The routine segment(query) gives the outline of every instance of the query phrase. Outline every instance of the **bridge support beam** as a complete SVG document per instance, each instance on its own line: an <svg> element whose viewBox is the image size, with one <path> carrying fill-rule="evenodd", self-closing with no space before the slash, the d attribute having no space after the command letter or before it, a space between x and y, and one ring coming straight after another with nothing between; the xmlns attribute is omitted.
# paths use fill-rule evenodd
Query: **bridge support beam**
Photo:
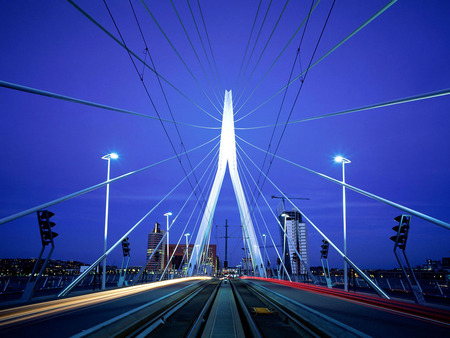
<svg viewBox="0 0 450 338"><path fill-rule="evenodd" d="M237 167L234 121L233 113L232 96L231 91L226 91L225 94L221 136L218 165L215 177L207 203L189 262L188 273L188 277L200 273L200 267L202 254L205 250L211 230L212 221L225 174L227 166L230 172L233 187L237 201L240 217L251 258L254 274L256 276L265 277L265 272L260 249L251 218L247 202L243 190Z"/></svg>

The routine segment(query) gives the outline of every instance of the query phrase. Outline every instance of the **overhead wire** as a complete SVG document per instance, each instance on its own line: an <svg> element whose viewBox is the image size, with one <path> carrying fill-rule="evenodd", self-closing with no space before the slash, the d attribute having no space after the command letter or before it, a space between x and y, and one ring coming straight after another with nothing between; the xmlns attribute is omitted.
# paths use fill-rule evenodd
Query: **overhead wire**
<svg viewBox="0 0 450 338"><path fill-rule="evenodd" d="M111 38L129 53L135 57L136 59L153 72L156 73L156 71L146 63L134 52L126 46L110 32L91 16L79 6L72 0L66 0L82 14ZM160 74L157 75L177 92L207 115L216 120L222 122L218 118L214 116L207 111L190 98L183 92L170 82L164 77Z"/></svg>
<svg viewBox="0 0 450 338"><path fill-rule="evenodd" d="M285 11L290 0L286 0L285 4L273 28L262 50L259 54L259 56L256 63L253 68L242 91L237 100L236 104L237 106L240 100L240 99L247 88L259 64L271 40Z"/></svg>
<svg viewBox="0 0 450 338"><path fill-rule="evenodd" d="M218 102L220 107L223 109L223 102L220 101L211 81L205 70L198 54L187 31L185 26L173 1L174 0L170 0L173 8L181 25L190 45L198 62L205 77L208 82L209 85L212 90L214 95ZM220 88L216 88L217 90Z"/></svg>
<svg viewBox="0 0 450 338"><path fill-rule="evenodd" d="M126 46L125 40L124 39L113 17L105 0L103 0L106 7L116 28L121 39L123 44ZM139 76L142 84L153 107L158 116L160 116L156 107L147 88L143 79ZM163 128L175 154L179 154L178 153L163 122L161 120L161 124ZM187 175L187 172L182 162L180 157L178 155L178 160L185 175ZM128 54L134 66L137 73L139 74L139 72L134 61L131 54L128 51ZM194 192L195 196L198 198L197 194L190 179L188 176L188 181L191 188ZM175 125L180 139L182 148L185 149L184 145L182 141L181 136L178 129L176 125ZM192 165L189 157L187 157L190 168L192 169ZM198 182L194 171L194 178L196 182ZM149 53L150 59L153 63L150 52ZM171 114L173 121L174 119L173 113ZM164 94L164 91L161 85L161 89ZM203 203L202 203L203 210L205 207ZM166 102L169 106L167 99L166 98ZM170 111L170 105L169 109Z"/></svg>
<svg viewBox="0 0 450 338"><path fill-rule="evenodd" d="M141 0L141 2L144 6L150 16L171 47L186 69L200 89L205 96L215 109L221 114L221 112L214 103L206 92L205 90L196 77L181 55L175 47L172 42L155 17L147 5L144 0Z"/></svg>
<svg viewBox="0 0 450 338"><path fill-rule="evenodd" d="M260 36L266 20L272 3L272 0L270 0L269 4L267 9L260 27L258 33L254 42L253 47L244 70L241 80L239 80L238 85L236 92L239 94L243 79L245 76L246 75L249 64L254 52L258 41Z"/></svg>
<svg viewBox="0 0 450 338"><path fill-rule="evenodd" d="M308 14L302 36L301 37L295 58L291 68L289 78L287 82L289 83L291 80L300 51L306 31L308 24L310 16ZM282 110L287 94L289 87L286 87L278 112L275 124L276 125L281 115ZM270 151L275 133L277 127L274 127L266 150ZM267 158L267 151L264 157L263 163L261 167L264 169ZM261 173L259 173L257 181L257 185L258 187L261 177ZM311 12L314 4L314 0L311 3L311 7L309 12ZM254 202L255 204L259 197L258 194ZM264 184L264 180L261 187L261 190ZM253 193L255 196L256 187ZM254 203L252 209L254 209L255 205ZM269 166L268 172L270 169L270 164ZM303 84L301 84L300 89Z"/></svg>
<svg viewBox="0 0 450 338"><path fill-rule="evenodd" d="M374 20L383 13L394 4L397 0L392 0L381 9L377 12L351 33L338 43L321 57L309 67L300 74L293 79L287 86L290 86L303 76L311 68L312 68L322 61L338 48L341 46L352 37ZM284 90L285 90L286 86L279 90L274 94L267 99L262 103L252 110L245 115L235 121L236 123L241 120L247 117L263 106L279 94Z"/></svg>
<svg viewBox="0 0 450 338"><path fill-rule="evenodd" d="M172 119L174 123L177 134L179 138L182 150L187 151L185 146L178 127L175 123L175 119L164 89L162 85L161 81L158 75L156 75L161 90L163 94L164 99L167 106ZM131 0L129 0L135 19L141 33L141 36L149 56L151 62L154 69L156 70L156 68L145 38L140 26L139 21L133 7ZM193 169L193 167L190 158L187 153L186 157L190 168ZM197 199L198 197L196 191L192 186L190 180L188 180L191 187ZM193 176L194 180L198 183L197 178L194 171ZM180 160L181 165L185 174L186 172ZM122 36L118 30L123 42L125 45L125 42L122 37ZM141 79L142 83L144 84L142 77ZM204 199L203 195L199 196ZM155 111L157 111L156 108L155 106ZM173 148L176 153L174 146ZM171 142L170 137L169 140ZM131 54L130 57L131 59ZM152 103L153 105L153 100ZM168 133L167 134L168 137Z"/></svg>
<svg viewBox="0 0 450 338"><path fill-rule="evenodd" d="M207 39L211 55L213 61L214 67L216 71L218 80L221 87L223 88L222 82L221 81L220 74L218 70L215 58L211 44L211 43L206 25L206 24L203 13L200 3L200 0L197 0L197 2L203 25Z"/></svg>
<svg viewBox="0 0 450 338"><path fill-rule="evenodd" d="M252 26L248 40L244 54L243 58L242 59L239 71L233 87L234 88L236 88L237 84L236 82L238 81L241 75L243 66L248 50L255 26L260 9L262 1L263 0L260 0L258 6Z"/></svg>
<svg viewBox="0 0 450 338"><path fill-rule="evenodd" d="M324 24L314 50L311 56L307 70L301 82L294 101L291 108L287 119L285 123L274 152L275 155L278 150L284 135L289 121L294 109L297 102L307 76L309 72L307 71L309 70L321 40L331 14L335 4L335 0L333 1ZM306 29L307 24L305 26L305 30L302 36L294 63L291 72L288 83L290 81L300 49ZM273 161L274 157L269 161L269 165L266 173L264 176L263 181L261 185L261 191L265 183L265 177L267 177L272 166ZM287 92L289 86L286 86L285 94L282 101L277 119L277 121L282 109ZM272 135L270 142L272 141L276 126L274 127ZM271 143L269 143L268 152L270 149ZM258 178L258 184L259 182L260 175ZM259 195L258 193L257 198L258 200ZM265 164L266 157L264 161Z"/></svg>
<svg viewBox="0 0 450 338"><path fill-rule="evenodd" d="M198 36L206 59L213 79L216 83L216 86L220 88L219 82L212 68L211 63L202 38L194 13L190 4L189 0L186 0L192 19ZM220 91L219 90L219 95L220 95ZM220 96L223 99L223 96Z"/></svg>
<svg viewBox="0 0 450 338"><path fill-rule="evenodd" d="M317 7L320 2L320 0L316 2L312 1L312 5L314 5L310 9L306 17L305 17L291 37L285 45L284 47L272 63L268 69L263 76L255 86L250 94L242 104L236 111L234 115L238 114L243 108L244 106L250 99L266 78L275 65L279 60L295 37L303 26L309 19L312 13ZM241 119L239 119L235 121L237 122Z"/></svg>

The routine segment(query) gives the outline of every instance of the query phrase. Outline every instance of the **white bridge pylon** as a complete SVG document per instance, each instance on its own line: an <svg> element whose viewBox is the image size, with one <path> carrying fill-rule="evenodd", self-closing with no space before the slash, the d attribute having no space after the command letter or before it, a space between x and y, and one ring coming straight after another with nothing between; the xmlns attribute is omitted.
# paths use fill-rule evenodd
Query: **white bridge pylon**
<svg viewBox="0 0 450 338"><path fill-rule="evenodd" d="M226 171L227 163L229 169L233 187L237 201L242 225L244 233L244 239L247 243L255 276L265 277L265 271L257 238L255 232L237 168L237 162L235 136L232 97L232 91L225 91L224 105L221 135L219 155L217 171L215 177L200 226L189 262L188 275L190 276L201 273L200 268L201 260L210 236L212 221L220 192Z"/></svg>

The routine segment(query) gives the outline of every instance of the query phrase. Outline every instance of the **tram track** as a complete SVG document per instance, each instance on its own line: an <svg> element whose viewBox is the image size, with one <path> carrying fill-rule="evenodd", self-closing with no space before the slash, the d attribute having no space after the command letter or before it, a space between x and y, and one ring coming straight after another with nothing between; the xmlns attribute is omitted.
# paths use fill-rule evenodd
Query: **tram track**
<svg viewBox="0 0 450 338"><path fill-rule="evenodd" d="M212 337L220 335L234 337L274 337L278 336L327 337L337 336L354 337L365 337L366 335L333 319L286 298L264 287L248 281L240 280L221 280L215 279L184 288L165 297L88 329L79 333L74 337L156 337L160 338L169 337Z"/></svg>
<svg viewBox="0 0 450 338"><path fill-rule="evenodd" d="M172 337L277 337L281 336L298 337L346 337L383 336L388 330L398 336L428 337L433 336L448 336L448 311L421 307L422 312L410 312L415 309L414 304L405 304L402 312L393 307L402 305L397 302L387 302L384 308L373 299L367 302L363 296L356 302L353 295L349 295L350 299L334 297L327 292L319 293L319 289L309 290L313 286L303 286L306 290L275 282L271 283L257 279L225 279L197 278L179 282L172 280L72 297L4 309L0 314L0 336L31 336L38 332L45 332L48 337ZM431 314L427 317L421 313L426 310Z"/></svg>

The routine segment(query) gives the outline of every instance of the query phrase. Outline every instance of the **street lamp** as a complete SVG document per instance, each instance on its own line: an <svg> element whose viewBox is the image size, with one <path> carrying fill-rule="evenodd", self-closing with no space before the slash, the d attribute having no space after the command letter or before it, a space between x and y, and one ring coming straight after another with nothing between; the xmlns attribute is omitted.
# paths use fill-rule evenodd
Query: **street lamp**
<svg viewBox="0 0 450 338"><path fill-rule="evenodd" d="M343 200L343 224L344 246L344 256L347 257L346 231L346 201L345 188L344 184L342 188ZM342 183L345 183L345 164L351 163L351 161L341 156L336 156L334 160L338 163L342 163ZM348 291L347 269L347 262L348 261L344 260L344 291Z"/></svg>
<svg viewBox="0 0 450 338"><path fill-rule="evenodd" d="M108 224L109 202L109 182L106 186L106 201L105 220L104 241L104 254L106 253L107 247L107 236ZM115 153L112 153L105 155L101 158L108 161L107 168L107 181L111 180L110 179L110 160L113 159L117 159L118 155ZM102 290L106 289L105 288L106 282L106 256L103 261L102 283Z"/></svg>
<svg viewBox="0 0 450 338"><path fill-rule="evenodd" d="M289 215L285 213L284 213L280 215L284 217L284 233L283 250L283 262L281 263L285 264L286 246L286 240L287 222L287 218ZM284 276L284 268L283 270L283 278Z"/></svg>
<svg viewBox="0 0 450 338"><path fill-rule="evenodd" d="M187 233L184 235L186 238L186 260L187 270L189 267L189 260L188 245L188 238L190 234L191 233Z"/></svg>
<svg viewBox="0 0 450 338"><path fill-rule="evenodd" d="M266 258L266 238L267 240L266 234L262 234L264 242L264 264L265 266Z"/></svg>
<svg viewBox="0 0 450 338"><path fill-rule="evenodd" d="M163 215L167 217L167 234L166 239L167 243L166 247L167 249L166 254L167 260L167 264L169 264L169 216L173 215L172 214L171 212L168 212ZM169 269L169 276L170 274L170 267Z"/></svg>

